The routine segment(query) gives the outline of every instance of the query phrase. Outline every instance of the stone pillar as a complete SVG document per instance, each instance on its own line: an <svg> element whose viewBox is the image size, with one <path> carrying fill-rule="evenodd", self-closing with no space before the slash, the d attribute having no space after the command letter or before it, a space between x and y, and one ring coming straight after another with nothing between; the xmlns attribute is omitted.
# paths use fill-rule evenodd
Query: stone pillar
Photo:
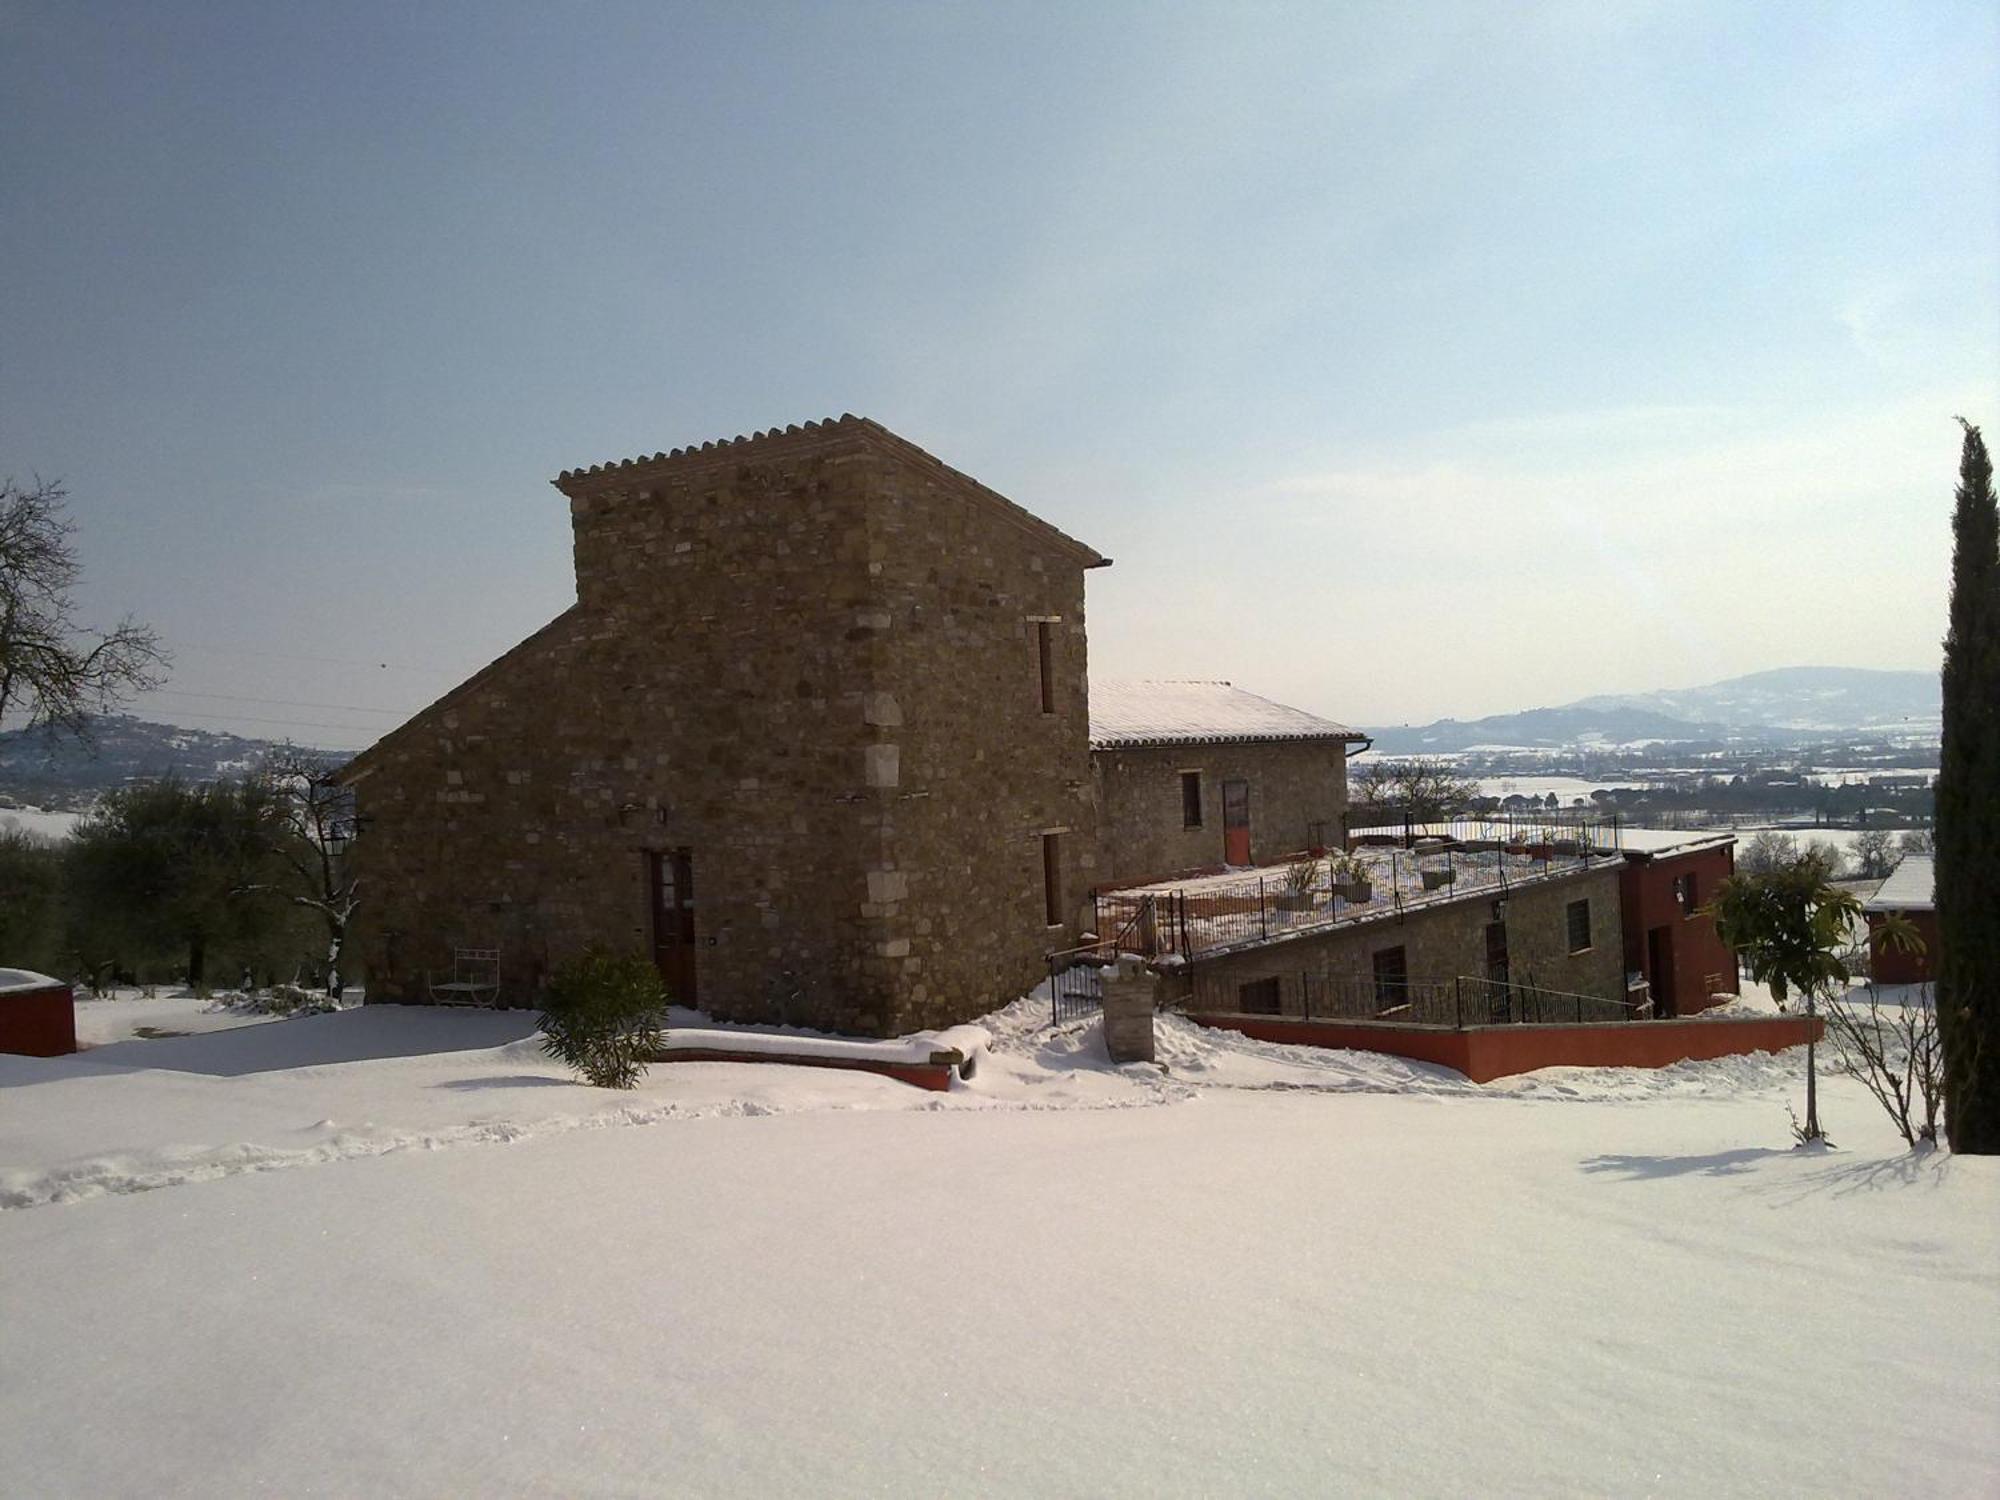
<svg viewBox="0 0 2000 1500"><path fill-rule="evenodd" d="M1102 1009L1104 1038L1113 1063L1154 1062L1154 1034L1155 980L1142 961L1123 959L1102 971Z"/></svg>

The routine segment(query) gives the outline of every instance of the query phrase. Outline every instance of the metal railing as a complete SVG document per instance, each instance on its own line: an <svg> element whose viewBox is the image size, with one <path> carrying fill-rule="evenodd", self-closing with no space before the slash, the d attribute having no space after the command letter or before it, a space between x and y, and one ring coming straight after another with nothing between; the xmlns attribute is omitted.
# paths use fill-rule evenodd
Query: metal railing
<svg viewBox="0 0 2000 1500"><path fill-rule="evenodd" d="M1418 814L1402 807L1350 807L1345 819L1348 841L1398 839L1407 845L1422 838L1448 838L1464 844L1539 844L1568 845L1602 855L1620 850L1623 840L1619 820L1592 809L1565 808L1481 813Z"/></svg>
<svg viewBox="0 0 2000 1500"><path fill-rule="evenodd" d="M1456 841L1419 835L1413 847L1379 847L1360 857L1367 881L1336 881L1329 860L1311 861L1311 879L1294 879L1289 867L1171 890L1106 891L1094 898L1098 930L1130 930L1131 950L1152 958L1175 953L1187 957L1273 941L1291 934L1373 916L1397 915L1465 898L1474 891L1502 899L1523 882L1591 866L1603 853L1586 838L1540 838L1490 822L1479 826L1494 834Z"/></svg>
<svg viewBox="0 0 2000 1500"><path fill-rule="evenodd" d="M1149 941L1148 934L1158 921L1152 897L1147 897L1133 910L1111 938L1048 954L1047 961L1052 1025L1083 1018L1102 1007L1102 970L1114 962L1121 953L1138 952L1151 957L1150 952L1136 945Z"/></svg>
<svg viewBox="0 0 2000 1500"><path fill-rule="evenodd" d="M1459 976L1447 981L1416 981L1358 974L1299 974L1245 978L1209 969L1195 972L1186 1005L1189 1010L1238 1011L1248 1009L1241 997L1246 989L1257 988L1260 999L1276 1000L1276 1008L1261 1003L1254 1013L1295 1016L1308 1020L1351 1020L1455 1030L1476 1026L1516 1024L1615 1023L1645 1019L1652 1013L1649 1005L1595 995L1550 989L1531 982Z"/></svg>

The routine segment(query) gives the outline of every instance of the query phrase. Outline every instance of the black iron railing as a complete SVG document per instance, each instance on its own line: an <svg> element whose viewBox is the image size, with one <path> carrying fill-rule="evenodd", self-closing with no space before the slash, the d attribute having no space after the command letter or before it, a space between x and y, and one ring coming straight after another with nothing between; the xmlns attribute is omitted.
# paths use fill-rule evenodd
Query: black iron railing
<svg viewBox="0 0 2000 1500"><path fill-rule="evenodd" d="M1148 897L1139 902L1115 930L1112 937L1047 955L1048 977L1052 1025L1083 1018L1102 1008L1102 971L1124 953L1136 953L1150 957L1153 950L1142 945L1152 941L1150 935L1158 920L1154 900Z"/></svg>
<svg viewBox="0 0 2000 1500"><path fill-rule="evenodd" d="M1353 1020L1449 1029L1506 1024L1609 1023L1646 1019L1651 1008L1641 1003L1543 987L1530 981L1504 981L1465 975L1444 981L1415 981L1355 974L1319 974L1307 972L1250 978L1202 968L1192 974L1187 1009L1288 1015L1309 1020Z"/></svg>
<svg viewBox="0 0 2000 1500"><path fill-rule="evenodd" d="M1267 942L1296 933L1369 917L1397 915L1479 894L1503 899L1524 882L1588 867L1603 855L1588 837L1558 837L1546 824L1533 831L1485 822L1461 825L1472 837L1460 840L1418 835L1408 848L1398 844L1364 845L1358 853L1271 867L1257 874L1197 882L1181 888L1102 892L1095 898L1098 931L1131 929L1130 949L1152 958L1173 953L1188 957Z"/></svg>

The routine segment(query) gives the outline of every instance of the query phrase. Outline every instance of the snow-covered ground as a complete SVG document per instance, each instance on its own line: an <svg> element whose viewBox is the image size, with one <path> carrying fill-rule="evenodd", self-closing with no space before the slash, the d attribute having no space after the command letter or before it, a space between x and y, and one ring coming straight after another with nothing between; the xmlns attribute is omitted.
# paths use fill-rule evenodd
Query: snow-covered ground
<svg viewBox="0 0 2000 1500"><path fill-rule="evenodd" d="M84 814L76 811L52 811L29 806L0 808L0 830L12 830L29 833L51 841L59 841L69 838Z"/></svg>
<svg viewBox="0 0 2000 1500"><path fill-rule="evenodd" d="M96 1011L85 1028L105 1043L69 1059L0 1058L0 1493L28 1495L439 1494L1991 1494L2000 1465L2000 1168L1987 1159L1908 1155L1856 1085L1827 1080L1822 1109L1840 1151L1793 1153L1783 1106L1801 1090L1795 1053L1644 1072L1553 1070L1478 1089L1453 1072L1387 1058L1265 1045L1161 1019L1161 1067L1109 1065L1093 1024L1050 1032L1043 1007L1026 1001L989 1019L993 1043L971 1083L937 1096L867 1074L719 1063L661 1065L630 1095L583 1089L540 1053L529 1014L374 1007L149 1040Z"/></svg>

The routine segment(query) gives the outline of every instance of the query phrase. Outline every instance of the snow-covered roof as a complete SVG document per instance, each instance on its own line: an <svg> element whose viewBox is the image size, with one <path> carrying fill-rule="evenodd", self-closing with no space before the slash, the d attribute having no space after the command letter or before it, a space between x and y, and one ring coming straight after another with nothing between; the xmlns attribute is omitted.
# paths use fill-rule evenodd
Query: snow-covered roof
<svg viewBox="0 0 2000 1500"><path fill-rule="evenodd" d="M1928 911L1934 909L1934 862L1931 856L1909 855L1904 858L1870 898L1862 904L1865 911Z"/></svg>
<svg viewBox="0 0 2000 1500"><path fill-rule="evenodd" d="M1367 737L1348 727L1238 689L1227 682L1146 680L1108 681L1093 679L1089 686L1090 741L1093 748L1310 739L1362 740Z"/></svg>
<svg viewBox="0 0 2000 1500"><path fill-rule="evenodd" d="M1492 839L1496 829L1516 828L1526 833L1540 832L1551 838L1577 837L1587 829L1598 852L1658 856L1682 854L1726 846L1735 842L1734 832L1712 829L1673 830L1616 825L1588 813L1580 823L1569 810L1560 810L1543 817L1535 813L1498 814L1491 818L1467 817L1410 824L1408 832L1415 836L1464 840ZM1383 834L1400 835L1406 831L1401 823L1355 826L1351 831L1358 835Z"/></svg>
<svg viewBox="0 0 2000 1500"><path fill-rule="evenodd" d="M1653 856L1694 852L1698 850L1724 846L1735 842L1736 836L1732 831L1711 829L1690 829L1680 830L1625 826L1618 826L1614 833L1608 829L1606 843L1623 852Z"/></svg>

